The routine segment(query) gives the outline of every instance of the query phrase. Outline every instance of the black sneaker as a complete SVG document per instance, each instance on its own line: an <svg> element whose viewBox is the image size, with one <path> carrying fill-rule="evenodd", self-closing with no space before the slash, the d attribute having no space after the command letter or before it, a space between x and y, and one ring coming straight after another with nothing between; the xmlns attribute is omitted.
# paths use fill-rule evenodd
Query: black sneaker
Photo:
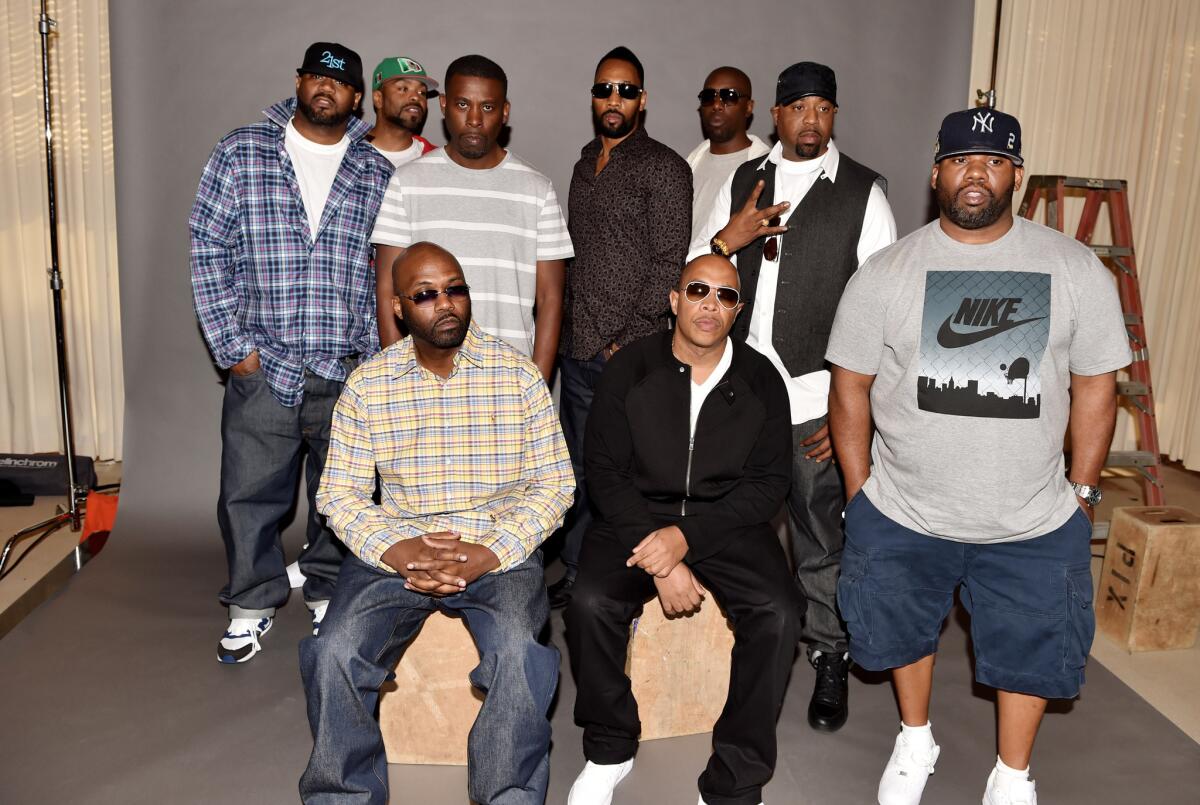
<svg viewBox="0 0 1200 805"><path fill-rule="evenodd" d="M564 607L569 603L575 579L565 576L563 578L548 587L547 591L549 599L549 604L552 609L559 609Z"/></svg>
<svg viewBox="0 0 1200 805"><path fill-rule="evenodd" d="M845 724L848 716L848 675L851 662L845 654L814 651L809 660L817 672L814 691L808 710L808 722L813 729L828 732L835 732Z"/></svg>

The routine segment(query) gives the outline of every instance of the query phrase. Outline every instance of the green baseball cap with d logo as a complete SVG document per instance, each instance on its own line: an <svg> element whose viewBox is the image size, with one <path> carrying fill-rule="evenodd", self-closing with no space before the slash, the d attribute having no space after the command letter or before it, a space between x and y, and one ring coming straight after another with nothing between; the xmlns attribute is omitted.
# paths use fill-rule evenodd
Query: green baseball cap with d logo
<svg viewBox="0 0 1200 805"><path fill-rule="evenodd" d="M438 82L430 77L421 63L409 57L398 56L385 58L375 69L373 73L373 90L378 90L387 81L394 78L419 80L424 84L431 94L435 94L439 86Z"/></svg>

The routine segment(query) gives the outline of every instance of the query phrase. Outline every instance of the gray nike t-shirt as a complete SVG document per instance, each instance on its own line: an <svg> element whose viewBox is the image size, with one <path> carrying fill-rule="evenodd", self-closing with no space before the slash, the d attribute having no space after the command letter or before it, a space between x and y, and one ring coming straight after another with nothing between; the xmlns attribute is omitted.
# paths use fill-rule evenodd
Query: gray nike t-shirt
<svg viewBox="0 0 1200 805"><path fill-rule="evenodd" d="M990 244L968 245L949 238L935 220L870 258L851 279L842 297L826 352L828 362L859 373L876 375L870 397L876 430L872 444L872 470L863 492L885 516L922 534L965 542L1000 542L1033 538L1059 528L1079 506L1066 479L1062 447L1069 416L1071 373L1096 376L1128 365L1131 357L1113 277L1086 246L1040 224L1017 217L1010 231Z"/></svg>

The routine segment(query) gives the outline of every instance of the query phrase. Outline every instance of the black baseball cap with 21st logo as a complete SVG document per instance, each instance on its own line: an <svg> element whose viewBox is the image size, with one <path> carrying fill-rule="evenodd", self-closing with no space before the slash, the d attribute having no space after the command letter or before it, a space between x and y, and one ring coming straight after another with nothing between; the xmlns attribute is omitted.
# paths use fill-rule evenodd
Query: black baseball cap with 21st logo
<svg viewBox="0 0 1200 805"><path fill-rule="evenodd" d="M337 43L327 42L315 42L307 48L302 65L297 70L298 74L309 74L329 77L353 86L357 92L364 92L364 82L361 58L355 51Z"/></svg>
<svg viewBox="0 0 1200 805"><path fill-rule="evenodd" d="M948 157L981 153L1008 157L1016 167L1024 166L1021 154L1021 127L1015 116L987 107L980 107L951 113L945 117L941 125L934 151L934 161L938 162Z"/></svg>

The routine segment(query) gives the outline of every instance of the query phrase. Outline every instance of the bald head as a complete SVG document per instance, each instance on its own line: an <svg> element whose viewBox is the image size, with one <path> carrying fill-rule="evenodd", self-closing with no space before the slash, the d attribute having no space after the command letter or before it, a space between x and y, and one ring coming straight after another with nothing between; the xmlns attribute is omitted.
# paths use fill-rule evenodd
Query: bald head
<svg viewBox="0 0 1200 805"><path fill-rule="evenodd" d="M704 281L712 285L721 285L740 289L740 279L736 268L728 258L718 255L710 254L698 257L685 265L681 274L680 287L685 287L687 283L696 280Z"/></svg>
<svg viewBox="0 0 1200 805"><path fill-rule="evenodd" d="M449 269L462 276L462 269L456 258L448 251L442 247L430 242L420 241L409 246L402 255L395 260L392 267L393 286L398 293L413 294L413 290L408 290L417 275L426 273L428 269L435 267Z"/></svg>
<svg viewBox="0 0 1200 805"><path fill-rule="evenodd" d="M720 88L731 88L736 89L747 97L751 97L752 93L751 81L748 75L738 68L730 66L722 66L712 71L705 80L705 87Z"/></svg>
<svg viewBox="0 0 1200 805"><path fill-rule="evenodd" d="M706 79L700 97L699 112L703 134L709 141L713 154L724 154L747 148L750 144L747 133L753 110L750 79L743 71L735 67L723 66L712 71Z"/></svg>

